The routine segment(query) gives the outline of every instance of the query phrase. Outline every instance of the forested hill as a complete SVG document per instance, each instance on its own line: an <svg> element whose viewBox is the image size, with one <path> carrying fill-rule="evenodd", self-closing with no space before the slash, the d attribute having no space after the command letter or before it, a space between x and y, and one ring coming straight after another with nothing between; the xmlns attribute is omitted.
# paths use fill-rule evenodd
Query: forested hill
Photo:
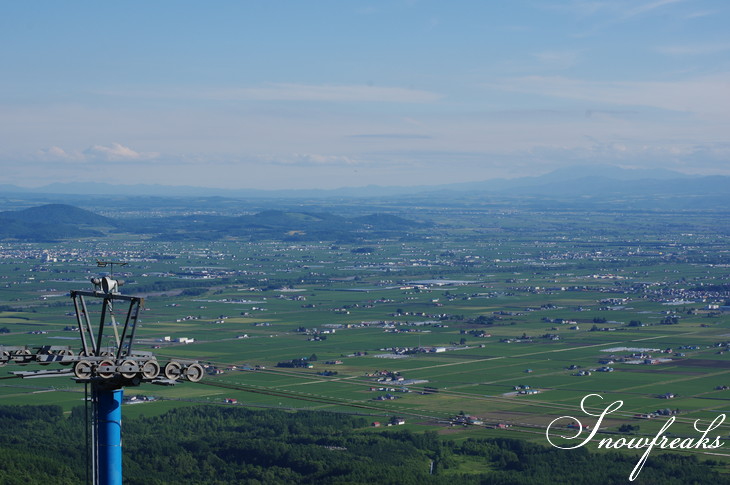
<svg viewBox="0 0 730 485"><path fill-rule="evenodd" d="M40 241L41 242L72 238L99 237L119 225L114 220L74 206L63 204L49 204L16 211L6 211L0 212L0 240Z"/></svg>
<svg viewBox="0 0 730 485"><path fill-rule="evenodd" d="M442 484L557 485L625 484L638 458L611 452L588 453L585 449L564 450L507 439L472 439L453 441L439 438L435 432L415 433L395 427L380 431L369 428L366 418L322 412L289 413L281 411L208 406L179 408L159 417L124 419L123 482L128 485L162 485L185 483L204 485L259 484L325 485L330 484L429 485ZM86 480L83 408L76 408L67 419L57 406L0 406L0 483L30 485L38 484L75 485ZM655 454L649 458L635 483L672 485L728 483L713 467L713 462L700 462L694 455Z"/></svg>
<svg viewBox="0 0 730 485"><path fill-rule="evenodd" d="M316 240L331 241L351 241L365 238L386 237L402 237L419 228L428 227L429 223L417 222L393 215L383 214L374 214L369 216L349 218L326 212L299 212L275 210L268 210L253 215L227 216L198 215L169 217L154 219L139 219L127 221L127 229L131 232L154 235L157 240L218 240L231 237L249 240L267 239L271 240L306 241Z"/></svg>
<svg viewBox="0 0 730 485"><path fill-rule="evenodd" d="M289 240L344 240L348 241L371 237L405 236L412 230L428 227L428 223L412 221L392 214L374 214L366 216L347 218L325 212L295 212L276 210L267 210L252 215L234 216L207 215L139 216L134 218L116 219L102 216L74 206L62 204L50 204L21 210L0 212L0 240L42 241L54 241L72 238L99 237L119 232L148 235L160 240L218 240L226 238Z"/></svg>

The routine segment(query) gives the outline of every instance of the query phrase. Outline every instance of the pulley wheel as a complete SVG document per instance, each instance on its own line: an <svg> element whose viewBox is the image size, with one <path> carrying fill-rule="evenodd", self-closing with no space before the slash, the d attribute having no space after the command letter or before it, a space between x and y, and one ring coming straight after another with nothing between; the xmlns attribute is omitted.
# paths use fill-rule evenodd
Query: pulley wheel
<svg viewBox="0 0 730 485"><path fill-rule="evenodd" d="M179 362L173 361L169 361L165 366L163 371L166 378L170 380L176 380L181 376L182 372L182 366Z"/></svg>
<svg viewBox="0 0 730 485"><path fill-rule="evenodd" d="M142 365L141 372L144 379L154 379L159 375L160 371L160 366L156 360L148 360Z"/></svg>
<svg viewBox="0 0 730 485"><path fill-rule="evenodd" d="M71 350L67 349L63 349L63 350L58 351L58 355L62 356L63 357L72 357L75 353ZM59 364L64 365L69 365L73 362L69 361L65 361L62 359L59 363Z"/></svg>
<svg viewBox="0 0 730 485"><path fill-rule="evenodd" d="M139 366L136 361L130 360L124 360L118 368L118 370L123 377L127 379L132 379L136 376L139 371Z"/></svg>
<svg viewBox="0 0 730 485"><path fill-rule="evenodd" d="M110 360L103 360L98 364L97 371L97 375L101 378L106 379L111 379L114 375L114 371L103 371L99 369L102 367L114 367L114 363Z"/></svg>
<svg viewBox="0 0 730 485"><path fill-rule="evenodd" d="M41 365L45 366L50 364L51 362L47 356L52 356L53 354L52 352L48 351L40 351L35 354L36 361ZM42 358L47 360L39 360L39 358Z"/></svg>
<svg viewBox="0 0 730 485"><path fill-rule="evenodd" d="M23 349L21 350L11 351L11 357L17 364L24 365L30 362L28 359L32 354L31 350L27 349Z"/></svg>
<svg viewBox="0 0 730 485"><path fill-rule="evenodd" d="M204 369L200 364L194 363L187 366L184 370L184 374L187 380L191 382L198 382L202 379L204 375Z"/></svg>
<svg viewBox="0 0 730 485"><path fill-rule="evenodd" d="M77 361L74 365L73 371L75 376L80 379L87 379L91 377L93 369L91 362L84 360L80 360L82 361Z"/></svg>

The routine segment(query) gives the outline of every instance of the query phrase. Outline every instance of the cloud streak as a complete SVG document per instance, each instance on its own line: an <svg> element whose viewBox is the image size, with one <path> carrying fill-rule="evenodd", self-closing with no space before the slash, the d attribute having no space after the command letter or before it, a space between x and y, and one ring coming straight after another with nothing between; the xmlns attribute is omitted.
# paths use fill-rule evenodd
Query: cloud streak
<svg viewBox="0 0 730 485"><path fill-rule="evenodd" d="M730 51L730 43L725 42L723 43L689 44L657 47L656 51L667 55L676 56L714 55Z"/></svg>
<svg viewBox="0 0 730 485"><path fill-rule="evenodd" d="M652 2L637 6L630 9L624 12L624 18L628 18L635 17L659 8L663 7L667 5L685 2L687 0L659 0Z"/></svg>
<svg viewBox="0 0 730 485"><path fill-rule="evenodd" d="M57 146L52 146L49 148L39 150L36 154L36 159L43 161L84 161L85 159L84 155L79 152L69 152Z"/></svg>
<svg viewBox="0 0 730 485"><path fill-rule="evenodd" d="M156 158L159 155L155 153L141 153L118 143L113 143L109 146L97 145L92 146L83 152L89 159L97 159L109 161L123 161L140 160Z"/></svg>
<svg viewBox="0 0 730 485"><path fill-rule="evenodd" d="M138 161L151 160L159 157L159 153L149 152L145 153L136 151L119 143L114 142L110 145L94 145L82 151L75 150L69 151L63 149L57 146L53 146L47 149L38 150L36 160L51 162L56 161L93 162L95 161L110 162Z"/></svg>
<svg viewBox="0 0 730 485"><path fill-rule="evenodd" d="M291 83L273 83L262 86L252 87L208 89L194 90L184 90L176 89L161 91L106 90L99 93L106 95L145 98L201 99L223 101L300 101L323 102L371 102L394 103L429 103L437 101L443 97L439 94L431 91L396 87L363 85L315 85Z"/></svg>
<svg viewBox="0 0 730 485"><path fill-rule="evenodd" d="M393 133L387 134L361 134L349 135L348 138L359 139L398 139L405 140L428 139L433 139L433 136L428 135L416 134L405 134Z"/></svg>
<svg viewBox="0 0 730 485"><path fill-rule="evenodd" d="M265 100L308 101L360 102L419 103L432 102L438 100L440 96L432 92L391 87L382 87L363 85L312 85L290 84L276 84L265 87L249 88L239 91L245 99Z"/></svg>
<svg viewBox="0 0 730 485"><path fill-rule="evenodd" d="M535 94L558 98L580 100L626 106L648 106L661 109L684 112L707 113L727 112L730 108L730 99L727 94L730 83L730 74L679 81L638 82L616 81L600 82L554 76L529 76L507 80L500 83L491 83L486 86L499 90Z"/></svg>
<svg viewBox="0 0 730 485"><path fill-rule="evenodd" d="M351 166L361 163L353 157L337 155L330 155L311 153L294 153L296 154L273 156L259 157L264 164L291 166L312 166L316 167L327 166Z"/></svg>

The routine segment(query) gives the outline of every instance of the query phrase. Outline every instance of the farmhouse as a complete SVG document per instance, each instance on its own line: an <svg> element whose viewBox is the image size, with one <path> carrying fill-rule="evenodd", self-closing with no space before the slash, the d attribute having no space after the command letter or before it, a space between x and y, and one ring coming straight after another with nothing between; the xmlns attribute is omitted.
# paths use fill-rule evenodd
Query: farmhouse
<svg viewBox="0 0 730 485"><path fill-rule="evenodd" d="M530 395L539 394L540 392L540 390L536 389L528 389L524 390L520 390L518 393L518 394L525 395Z"/></svg>
<svg viewBox="0 0 730 485"><path fill-rule="evenodd" d="M468 425L482 425L483 421L477 417L463 414L459 414L451 420L451 424L454 425L460 424L465 426Z"/></svg>

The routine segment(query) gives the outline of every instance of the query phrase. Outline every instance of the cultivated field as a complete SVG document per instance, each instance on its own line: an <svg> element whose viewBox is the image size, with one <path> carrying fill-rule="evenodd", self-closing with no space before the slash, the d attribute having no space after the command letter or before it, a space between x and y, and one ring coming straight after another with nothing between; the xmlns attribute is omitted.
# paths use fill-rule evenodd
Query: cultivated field
<svg viewBox="0 0 730 485"><path fill-rule="evenodd" d="M435 219L436 225L398 238L349 242L281 241L131 242L122 235L115 240L85 240L55 244L3 243L0 249L0 345L66 345L79 349L78 333L68 290L89 288L88 278L99 274L96 259L128 262L113 275L126 281L122 292L146 297L136 349L153 350L160 359L193 359L205 364L209 374L202 382L166 387L146 385L125 390L126 395L145 394L158 400L125 408L128 415L161 413L173 406L209 404L331 410L372 415L373 422L396 416L406 419L407 425L453 432L453 418L461 413L478 418L461 433L512 436L544 442L545 427L557 417L570 415L593 427L596 420L580 411L580 401L589 394L600 394L586 402L594 414L619 399L624 405L601 423L601 431L618 431L621 426L633 425L641 435L653 436L671 414L677 417L670 431L677 436L696 436L695 419L707 423L730 410L730 314L725 307L730 299L728 237L699 215L658 214L653 219L605 214L514 214L473 211L456 218L425 210L417 216ZM0 381L0 404L56 403L68 410L83 403L84 389L69 378L17 380L10 374ZM728 436L727 422L715 432ZM91 308L90 315L98 317L100 308ZM21 370L10 364L2 370Z"/></svg>

